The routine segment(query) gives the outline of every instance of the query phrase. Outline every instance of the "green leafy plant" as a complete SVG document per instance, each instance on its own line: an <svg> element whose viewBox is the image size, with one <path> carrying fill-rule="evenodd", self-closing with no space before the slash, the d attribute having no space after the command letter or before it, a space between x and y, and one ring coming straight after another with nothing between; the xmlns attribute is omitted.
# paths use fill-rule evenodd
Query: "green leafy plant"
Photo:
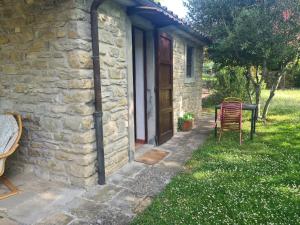
<svg viewBox="0 0 300 225"><path fill-rule="evenodd" d="M194 114L189 112L187 114L186 112L183 116L184 123L186 121L190 121L194 119Z"/></svg>
<svg viewBox="0 0 300 225"><path fill-rule="evenodd" d="M190 121L194 119L194 114L189 112L187 113L186 113L181 117L178 118L177 127L178 131L182 131L183 129L183 125L186 121Z"/></svg>

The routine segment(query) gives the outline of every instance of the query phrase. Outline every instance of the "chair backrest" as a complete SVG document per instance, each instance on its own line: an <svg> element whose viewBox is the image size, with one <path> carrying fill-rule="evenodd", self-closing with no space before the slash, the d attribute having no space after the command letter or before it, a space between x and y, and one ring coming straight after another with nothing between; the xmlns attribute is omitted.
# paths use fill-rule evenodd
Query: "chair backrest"
<svg viewBox="0 0 300 225"><path fill-rule="evenodd" d="M223 102L227 102L236 103L234 102L238 103L242 103L242 99L234 97L228 97L224 99Z"/></svg>
<svg viewBox="0 0 300 225"><path fill-rule="evenodd" d="M11 138L10 142L7 143L7 146L5 146L5 151L0 154L0 159L1 159L8 156L12 154L19 145L19 141L21 137L23 128L22 120L20 115L15 113L7 113L7 115L9 115L13 116L16 121L15 121L17 124L17 131Z"/></svg>
<svg viewBox="0 0 300 225"><path fill-rule="evenodd" d="M242 121L242 104L243 104L241 99L231 97L224 99L224 100L221 105L221 113L220 117L221 121L221 125L222 129L226 129L235 130L240 129Z"/></svg>
<svg viewBox="0 0 300 225"><path fill-rule="evenodd" d="M22 120L20 115L15 113L7 113L8 115L12 115L16 121L17 122L18 130L13 136L6 146L4 152L0 154L0 176L2 176L4 172L5 168L5 162L8 156L9 156L14 153L17 148L18 148L20 139L22 134L22 129L23 125L22 124ZM1 200L1 195L0 198Z"/></svg>

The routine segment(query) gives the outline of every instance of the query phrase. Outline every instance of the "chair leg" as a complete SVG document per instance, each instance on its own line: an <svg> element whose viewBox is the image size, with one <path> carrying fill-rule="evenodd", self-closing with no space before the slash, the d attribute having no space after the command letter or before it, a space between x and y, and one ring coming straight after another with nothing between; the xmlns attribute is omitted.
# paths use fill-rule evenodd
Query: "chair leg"
<svg viewBox="0 0 300 225"><path fill-rule="evenodd" d="M220 128L219 141L218 139L219 143L221 140L222 132L222 128Z"/></svg>
<svg viewBox="0 0 300 225"><path fill-rule="evenodd" d="M240 129L240 145L242 145L242 131Z"/></svg>
<svg viewBox="0 0 300 225"><path fill-rule="evenodd" d="M1 178L0 176L0 179L5 186L11 191L3 194L0 194L0 200L2 200L11 196L15 195L19 193L19 189L15 186L6 178L2 176Z"/></svg>

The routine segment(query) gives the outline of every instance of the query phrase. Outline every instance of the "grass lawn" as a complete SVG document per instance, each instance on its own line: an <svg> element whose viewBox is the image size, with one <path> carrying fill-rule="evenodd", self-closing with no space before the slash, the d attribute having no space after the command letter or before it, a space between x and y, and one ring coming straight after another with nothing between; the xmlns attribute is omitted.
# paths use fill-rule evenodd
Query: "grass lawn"
<svg viewBox="0 0 300 225"><path fill-rule="evenodd" d="M246 122L244 126L244 143L240 147L238 143L238 133L227 133L219 144L212 135L201 148L195 152L192 158L186 165L186 172L175 177L162 193L153 201L152 205L136 218L132 224L144 225L149 224L182 224L186 225L199 224L277 224L300 224L300 90L296 91L279 91L276 96L270 109L269 120L266 126L259 123L254 141L250 141L248 134L250 123ZM262 96L266 97L268 93L264 92Z"/></svg>

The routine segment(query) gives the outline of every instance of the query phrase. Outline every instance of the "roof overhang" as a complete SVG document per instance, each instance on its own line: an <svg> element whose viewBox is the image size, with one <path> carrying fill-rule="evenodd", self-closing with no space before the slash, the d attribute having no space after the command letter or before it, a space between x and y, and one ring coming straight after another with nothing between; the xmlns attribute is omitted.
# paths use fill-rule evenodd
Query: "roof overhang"
<svg viewBox="0 0 300 225"><path fill-rule="evenodd" d="M175 24L175 19L170 17L171 16L164 12L166 11L156 7L146 6L132 6L134 7L129 7L127 11L128 13L128 15L138 15L143 17L149 20L157 27L162 27L170 25Z"/></svg>
<svg viewBox="0 0 300 225"><path fill-rule="evenodd" d="M184 38L190 42L190 44L202 46L207 46L208 44L208 43L204 41L200 38L197 36L191 34L191 33L184 31L186 30L180 29L177 27L179 26L171 25L170 26L162 27L163 31L167 32L171 32L171 33L175 34Z"/></svg>
<svg viewBox="0 0 300 225"><path fill-rule="evenodd" d="M159 7L146 5L147 6L144 5L140 6L136 6L128 7L127 11L128 15L137 15L142 17L152 22L157 28L168 27L172 27L183 31L194 37L194 39L198 39L199 41L205 45L209 44L211 42L210 38L209 38L200 32L198 32L194 30L184 22L176 16L168 11L164 10L164 9Z"/></svg>

